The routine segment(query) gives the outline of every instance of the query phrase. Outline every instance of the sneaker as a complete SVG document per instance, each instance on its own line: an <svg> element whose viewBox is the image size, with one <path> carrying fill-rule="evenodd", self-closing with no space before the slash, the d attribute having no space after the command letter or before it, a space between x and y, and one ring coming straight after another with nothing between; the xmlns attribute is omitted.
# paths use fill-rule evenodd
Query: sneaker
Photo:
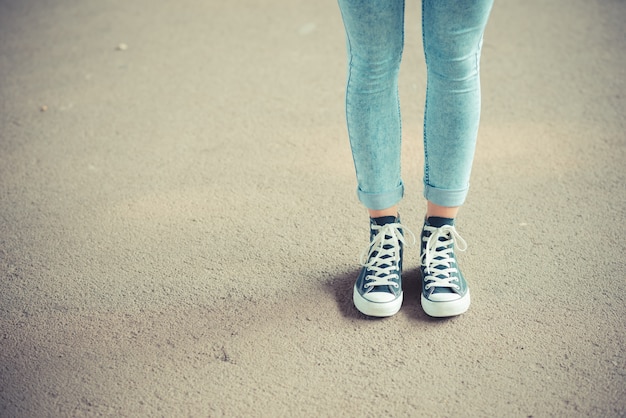
<svg viewBox="0 0 626 418"><path fill-rule="evenodd" d="M459 251L465 251L467 244L454 228L454 219L434 217L430 217L425 222L421 237L421 270L423 279L421 300L422 308L431 317L446 317L460 315L468 310L470 303L470 295L467 283L459 269L454 253L455 245Z"/></svg>
<svg viewBox="0 0 626 418"><path fill-rule="evenodd" d="M357 309L365 315L377 317L386 317L391 316L398 312L402 304L403 296L401 279L403 246L406 242L404 236L404 228L400 223L399 217L388 216L370 219L370 243L361 255L360 262L363 267L356 281L353 292L353 300ZM413 233L407 230L413 237L413 244L416 238Z"/></svg>

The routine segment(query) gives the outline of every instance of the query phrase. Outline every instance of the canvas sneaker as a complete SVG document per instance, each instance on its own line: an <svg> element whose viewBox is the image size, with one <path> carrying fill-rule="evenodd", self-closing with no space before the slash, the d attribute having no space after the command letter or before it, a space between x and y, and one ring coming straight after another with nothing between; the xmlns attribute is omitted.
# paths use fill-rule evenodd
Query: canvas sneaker
<svg viewBox="0 0 626 418"><path fill-rule="evenodd" d="M361 255L360 262L363 267L356 281L353 292L353 300L357 309L365 315L377 317L386 317L391 316L398 312L402 304L403 296L401 275L402 271L402 259L403 247L406 243L404 235L405 229L413 238L415 244L415 238L414 234L401 225L399 217L388 216L370 219L370 243Z"/></svg>
<svg viewBox="0 0 626 418"><path fill-rule="evenodd" d="M435 217L430 217L425 222L421 236L421 258L422 286L421 304L423 309L430 317L446 317L459 315L467 311L470 304L470 294L468 286L458 266L454 251L455 247L460 251L465 251L467 244L454 228L454 219Z"/></svg>

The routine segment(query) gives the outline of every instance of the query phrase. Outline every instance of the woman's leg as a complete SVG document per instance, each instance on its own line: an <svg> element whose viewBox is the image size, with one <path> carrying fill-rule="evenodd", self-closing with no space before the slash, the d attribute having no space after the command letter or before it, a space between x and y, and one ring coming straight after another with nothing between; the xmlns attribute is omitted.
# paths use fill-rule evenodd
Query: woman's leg
<svg viewBox="0 0 626 418"><path fill-rule="evenodd" d="M396 206L403 196L403 186L400 171L401 128L398 92L398 76L403 46L404 0L338 0L346 31L349 66L346 96L346 112L350 141L357 177L359 199L368 208L370 215L370 243L361 258L362 268L353 289L353 301L358 310L367 315L380 317L393 315L400 309L403 298L401 282L402 258L402 248L405 241L403 228L398 218Z"/></svg>
<svg viewBox="0 0 626 418"><path fill-rule="evenodd" d="M468 190L480 115L480 92L479 63L483 35L493 0L423 0L423 39L428 73L424 127L425 164L424 169L424 194L428 202L427 215L421 236L422 306L427 315L442 317L458 315L466 311L471 303L469 289L456 261L455 246L462 250L467 245L456 231L454 221L459 207L464 203Z"/></svg>
<svg viewBox="0 0 626 418"><path fill-rule="evenodd" d="M431 204L429 209L436 212L438 207L457 207L463 204L469 188L469 181L479 123L481 98L480 93L479 63L483 35L493 0L423 0L423 39L427 68L427 86L424 122L424 146L425 154L424 177L424 195ZM437 217L437 212L428 214Z"/></svg>
<svg viewBox="0 0 626 418"><path fill-rule="evenodd" d="M400 172L401 126L398 92L398 76L404 41L404 0L338 0L346 32L348 56L348 78L346 94L346 112L349 136L356 172L358 187L357 192L360 200L369 210L389 212L403 197L403 185Z"/></svg>

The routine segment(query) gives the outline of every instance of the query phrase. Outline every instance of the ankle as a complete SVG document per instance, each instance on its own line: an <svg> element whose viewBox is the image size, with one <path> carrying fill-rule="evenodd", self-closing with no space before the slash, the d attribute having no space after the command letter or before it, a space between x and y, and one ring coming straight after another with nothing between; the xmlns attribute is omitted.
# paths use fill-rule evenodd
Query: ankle
<svg viewBox="0 0 626 418"><path fill-rule="evenodd" d="M378 218L388 216L392 216L396 218L398 217L398 210L397 206L394 206L386 209L378 210L368 209L369 217L372 218Z"/></svg>
<svg viewBox="0 0 626 418"><path fill-rule="evenodd" d="M450 207L440 206L428 201L427 208L426 219L433 217L455 219L459 211L459 207Z"/></svg>

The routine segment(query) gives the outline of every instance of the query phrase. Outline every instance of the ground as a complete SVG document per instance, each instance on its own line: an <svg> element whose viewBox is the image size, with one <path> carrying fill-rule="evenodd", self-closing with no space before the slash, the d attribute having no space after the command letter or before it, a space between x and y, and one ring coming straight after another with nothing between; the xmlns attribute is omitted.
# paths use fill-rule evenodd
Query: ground
<svg viewBox="0 0 626 418"><path fill-rule="evenodd" d="M371 320L355 311L351 298L360 253L367 244L368 216L356 198L355 179L344 119L345 41L336 2L293 0L221 2L183 1L0 0L0 416L89 416L626 416L626 239L626 125L626 2L615 0L496 1L485 38L482 61L482 120L470 192L456 225L470 247L459 258L474 301L467 315L445 320L429 319L419 307L418 247L406 249L405 300L401 312L390 319ZM425 208L422 196L422 119L425 79L418 2L407 2L405 52L400 83L404 127L403 164L406 195L400 207L404 224L418 233Z"/></svg>

